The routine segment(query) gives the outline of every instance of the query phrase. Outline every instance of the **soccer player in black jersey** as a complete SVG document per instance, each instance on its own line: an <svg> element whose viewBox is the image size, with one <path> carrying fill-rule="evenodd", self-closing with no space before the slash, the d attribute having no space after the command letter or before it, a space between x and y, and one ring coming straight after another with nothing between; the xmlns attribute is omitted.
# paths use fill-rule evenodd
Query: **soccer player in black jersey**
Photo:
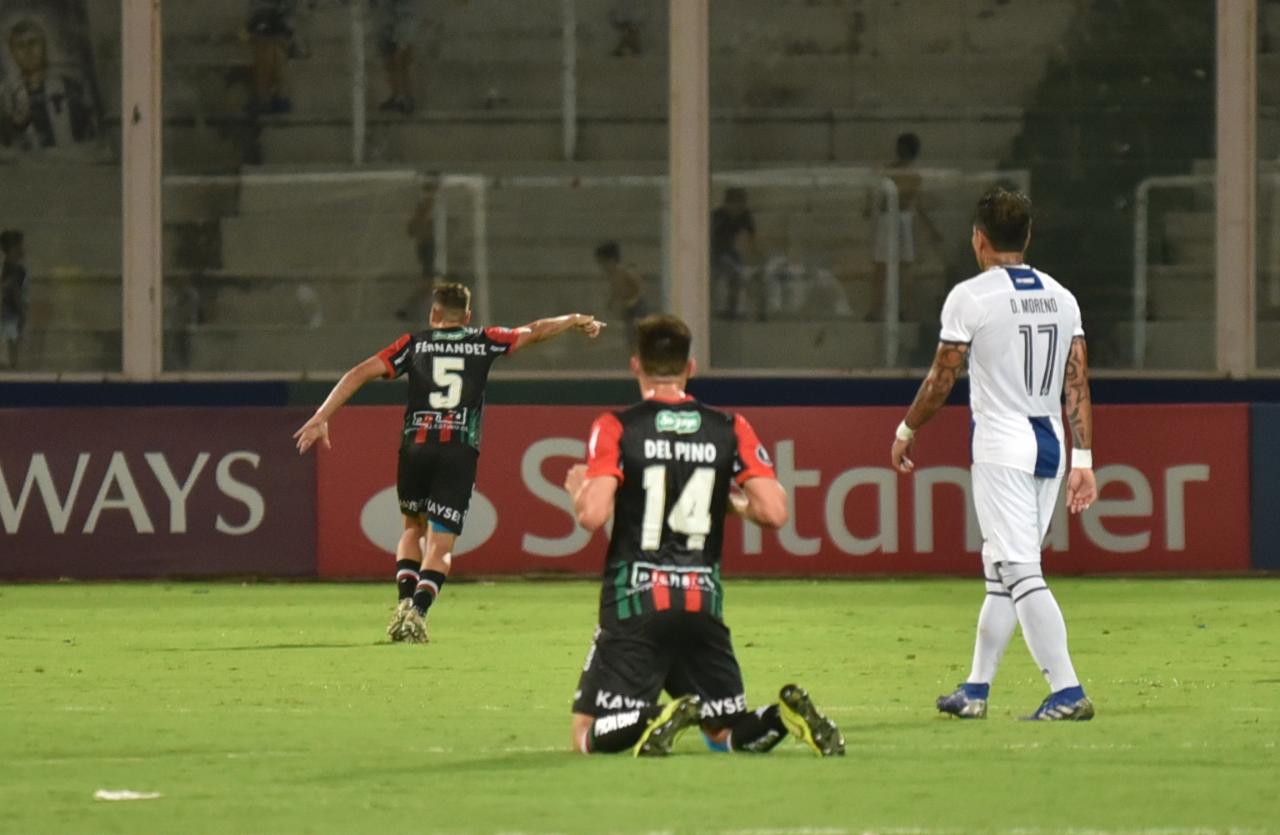
<svg viewBox="0 0 1280 835"><path fill-rule="evenodd" d="M685 384L694 371L688 326L675 316L651 316L640 321L631 370L639 382L643 400L630 408L601 415L591 427L587 463L572 467L564 484L573 499L578 522L592 532L614 519L605 565L597 630L574 697L573 748L584 753L632 751L638 756L666 755L679 732L699 723L709 748L720 751L767 752L790 732L823 757L845 753L840 730L814 707L805 691L792 683L781 688L779 702L750 712L728 628L724 623L720 560L726 513L732 512L764 527L779 528L788 517L787 500L768 455L745 418L710 408L685 394ZM663 689L673 698L665 706L656 703Z"/></svg>
<svg viewBox="0 0 1280 835"><path fill-rule="evenodd" d="M449 574L453 547L462 530L475 479L479 451L485 384L494 359L575 328L594 339L604 326L588 314L573 314L541 319L519 328L471 327L470 291L461 284L443 284L434 289L429 329L403 335L391 345L347 371L314 415L294 435L300 455L318 442L330 447L328 420L363 384L380 377L393 378L408 374L409 387L398 459L397 492L405 527L397 547L397 582L399 602L387 631L393 642L427 643L426 614Z"/></svg>

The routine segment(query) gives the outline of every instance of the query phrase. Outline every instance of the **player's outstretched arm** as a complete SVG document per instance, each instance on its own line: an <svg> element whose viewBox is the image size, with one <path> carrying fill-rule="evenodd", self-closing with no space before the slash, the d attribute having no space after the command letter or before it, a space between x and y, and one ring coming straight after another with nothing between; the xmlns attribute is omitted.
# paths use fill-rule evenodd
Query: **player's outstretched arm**
<svg viewBox="0 0 1280 835"><path fill-rule="evenodd" d="M587 478L587 464L576 464L566 474L564 486L573 501L576 520L586 530L594 532L604 525L612 515L618 482L614 476L599 476Z"/></svg>
<svg viewBox="0 0 1280 835"><path fill-rule="evenodd" d="M379 356L373 356L348 370L333 388L322 404L308 421L294 433L299 454L305 454L318 440L328 449L331 445L328 433L328 421L337 410L344 404L367 382L385 375L387 366Z"/></svg>
<svg viewBox="0 0 1280 835"><path fill-rule="evenodd" d="M1072 437L1072 459L1067 492L1068 509L1073 513L1079 513L1087 509L1097 498L1096 481L1092 467L1093 423L1091 396L1088 379L1087 346L1083 336L1077 336L1072 339L1064 380L1065 408Z"/></svg>
<svg viewBox="0 0 1280 835"><path fill-rule="evenodd" d="M944 341L939 343L933 363L903 421L899 424L891 450L892 465L901 473L909 473L915 467L909 456L913 446L915 432L925 425L943 407L963 368L969 349L968 344Z"/></svg>
<svg viewBox="0 0 1280 835"><path fill-rule="evenodd" d="M748 480L742 487L742 492L730 494L730 508L732 512L762 527L779 528L786 524L789 517L786 492L779 481L774 478L756 477Z"/></svg>
<svg viewBox="0 0 1280 835"><path fill-rule="evenodd" d="M589 314L574 313L561 316L540 319L516 329L517 337L515 348L519 349L530 343L542 342L555 337L571 329L580 330L590 338L595 339L606 325Z"/></svg>

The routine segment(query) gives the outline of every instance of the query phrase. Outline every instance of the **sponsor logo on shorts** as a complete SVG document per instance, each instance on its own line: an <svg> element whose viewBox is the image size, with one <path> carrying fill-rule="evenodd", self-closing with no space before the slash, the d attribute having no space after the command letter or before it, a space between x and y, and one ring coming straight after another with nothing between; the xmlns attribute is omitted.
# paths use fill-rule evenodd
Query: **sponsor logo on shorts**
<svg viewBox="0 0 1280 835"><path fill-rule="evenodd" d="M597 737L606 733L633 726L641 720L640 710L631 710L631 711L604 716L595 720L593 732Z"/></svg>
<svg viewBox="0 0 1280 835"><path fill-rule="evenodd" d="M655 428L660 432L674 432L678 434L690 434L700 430L702 418L700 413L696 411L676 411L664 409L658 412L655 418Z"/></svg>
<svg viewBox="0 0 1280 835"><path fill-rule="evenodd" d="M644 707L650 705L649 701L613 693L606 690L598 690L595 695L595 707L612 711L631 710Z"/></svg>
<svg viewBox="0 0 1280 835"><path fill-rule="evenodd" d="M736 715L747 711L747 701L744 693L736 696L717 699L706 699L702 700L701 718L711 718Z"/></svg>

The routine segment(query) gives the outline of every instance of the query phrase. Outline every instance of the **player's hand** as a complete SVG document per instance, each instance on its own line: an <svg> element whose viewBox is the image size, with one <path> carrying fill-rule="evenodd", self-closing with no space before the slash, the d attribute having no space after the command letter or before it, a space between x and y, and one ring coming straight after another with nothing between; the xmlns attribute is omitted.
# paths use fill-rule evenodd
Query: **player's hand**
<svg viewBox="0 0 1280 835"><path fill-rule="evenodd" d="M571 497L576 497L581 490L586 480L587 466L585 463L578 463L571 467L568 471L565 478L564 485L565 489Z"/></svg>
<svg viewBox="0 0 1280 835"><path fill-rule="evenodd" d="M741 517L746 518L749 505L749 499L740 489L734 488L729 495L729 500L728 509L731 513Z"/></svg>
<svg viewBox="0 0 1280 835"><path fill-rule="evenodd" d="M1095 475L1093 469L1077 468L1072 468L1068 476L1067 491L1067 502L1069 511L1073 514L1078 514L1088 509L1097 500L1097 491Z"/></svg>
<svg viewBox="0 0 1280 835"><path fill-rule="evenodd" d="M605 323L597 320L591 315L583 314L579 314L575 320L574 327L581 331L589 338L594 339L598 337L606 325Z"/></svg>
<svg viewBox="0 0 1280 835"><path fill-rule="evenodd" d="M892 465L899 473L908 474L914 469L914 463L909 456L913 450L914 440L908 441L899 440L896 436L891 448L891 457Z"/></svg>
<svg viewBox="0 0 1280 835"><path fill-rule="evenodd" d="M318 416L314 416L292 435L296 439L299 455L304 454L319 441L327 449L331 448L327 420L320 419Z"/></svg>

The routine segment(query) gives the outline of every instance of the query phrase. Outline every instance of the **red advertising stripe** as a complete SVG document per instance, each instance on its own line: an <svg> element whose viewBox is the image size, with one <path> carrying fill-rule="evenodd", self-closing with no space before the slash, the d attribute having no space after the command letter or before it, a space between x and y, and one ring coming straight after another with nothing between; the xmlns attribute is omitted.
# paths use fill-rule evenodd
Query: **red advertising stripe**
<svg viewBox="0 0 1280 835"><path fill-rule="evenodd" d="M904 407L742 409L771 454L793 505L791 519L780 531L761 531L734 517L725 524L724 575L978 574L981 533L972 515L968 479L968 409L951 406L920 432L915 449L916 472L904 477L890 469L887 449ZM1044 564L1051 573L1240 571L1249 568L1248 408L1243 405L1097 406L1095 458L1102 499L1084 518L1059 515L1048 538ZM607 545L604 532L589 535L577 527L561 484L570 465L585 458L590 425L604 408L493 406L487 409L476 491L454 566L458 576L520 572L599 574ZM318 471L320 572L325 576L391 578L400 524L394 501L395 459L400 410L393 407L344 408L332 422L333 449L321 452Z"/></svg>

